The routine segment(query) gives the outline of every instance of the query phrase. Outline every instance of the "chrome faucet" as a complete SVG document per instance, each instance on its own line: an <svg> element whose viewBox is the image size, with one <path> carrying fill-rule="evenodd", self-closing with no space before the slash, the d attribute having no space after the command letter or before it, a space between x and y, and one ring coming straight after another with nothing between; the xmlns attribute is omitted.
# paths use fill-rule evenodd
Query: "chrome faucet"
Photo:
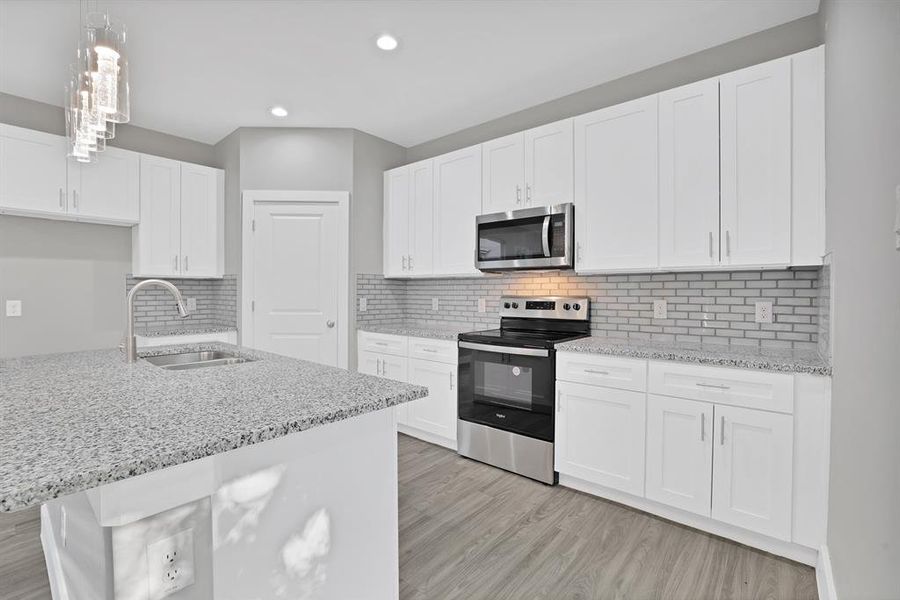
<svg viewBox="0 0 900 600"><path fill-rule="evenodd" d="M181 293L175 285L168 281L157 279L147 279L139 282L131 289L127 296L126 302L127 308L127 321L125 343L125 347L126 359L128 363L134 363L137 359L137 353L136 340L134 332L134 295L141 289L154 285L164 287L175 297L178 313L182 318L186 318L189 314L186 307Z"/></svg>

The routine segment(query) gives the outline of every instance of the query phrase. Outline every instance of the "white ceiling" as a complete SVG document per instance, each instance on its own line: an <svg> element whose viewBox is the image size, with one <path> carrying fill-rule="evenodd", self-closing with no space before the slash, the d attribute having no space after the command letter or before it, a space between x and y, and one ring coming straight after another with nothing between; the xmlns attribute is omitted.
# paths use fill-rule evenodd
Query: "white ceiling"
<svg viewBox="0 0 900 600"><path fill-rule="evenodd" d="M819 0L733 0L433 1L148 0L90 0L127 23L130 59L133 124L213 144L240 126L319 126L354 127L407 147L817 12ZM62 102L62 84L77 41L78 0L0 0L0 91L58 105ZM386 30L400 38L400 48L390 54L375 49L374 38ZM275 120L266 109L279 103L291 110L288 119Z"/></svg>

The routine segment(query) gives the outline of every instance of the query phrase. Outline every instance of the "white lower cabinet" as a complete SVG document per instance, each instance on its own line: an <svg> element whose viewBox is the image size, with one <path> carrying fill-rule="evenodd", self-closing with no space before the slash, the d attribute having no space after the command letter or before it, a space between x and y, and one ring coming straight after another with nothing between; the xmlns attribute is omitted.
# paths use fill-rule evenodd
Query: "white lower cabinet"
<svg viewBox="0 0 900 600"><path fill-rule="evenodd" d="M409 383L429 388L429 396L408 403L408 426L448 439L456 439L457 404L456 391L456 363L449 364L417 359L409 359Z"/></svg>
<svg viewBox="0 0 900 600"><path fill-rule="evenodd" d="M359 365L358 372L403 382L407 382L408 378L408 362L406 358L392 355L361 351L358 360Z"/></svg>
<svg viewBox="0 0 900 600"><path fill-rule="evenodd" d="M644 475L645 393L557 381L557 398L555 456L556 469L560 474L573 476L590 482L637 495L643 495Z"/></svg>
<svg viewBox="0 0 900 600"><path fill-rule="evenodd" d="M703 402L660 396L650 394L647 403L646 498L708 517L711 513L711 502L713 447L713 406Z"/></svg>
<svg viewBox="0 0 900 600"><path fill-rule="evenodd" d="M728 406L716 405L713 473L712 518L783 540L791 540L793 417L788 415Z"/></svg>

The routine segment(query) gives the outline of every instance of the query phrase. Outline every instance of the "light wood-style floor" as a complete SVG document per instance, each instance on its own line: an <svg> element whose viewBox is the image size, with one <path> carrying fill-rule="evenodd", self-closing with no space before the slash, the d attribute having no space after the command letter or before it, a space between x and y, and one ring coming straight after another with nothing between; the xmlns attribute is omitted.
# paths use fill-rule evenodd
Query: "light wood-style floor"
<svg viewBox="0 0 900 600"><path fill-rule="evenodd" d="M550 487L461 457L448 450L401 434L399 440L400 600L503 599L652 599L679 600L731 599L816 600L817 596L814 569L564 487Z"/></svg>
<svg viewBox="0 0 900 600"><path fill-rule="evenodd" d="M695 600L718 599L813 600L817 599L814 569L563 487L549 487L461 457L448 450L400 434L399 439L400 600L503 600L552 599ZM51 598L39 538L39 510L33 509L0 517L0 600L45 600Z"/></svg>

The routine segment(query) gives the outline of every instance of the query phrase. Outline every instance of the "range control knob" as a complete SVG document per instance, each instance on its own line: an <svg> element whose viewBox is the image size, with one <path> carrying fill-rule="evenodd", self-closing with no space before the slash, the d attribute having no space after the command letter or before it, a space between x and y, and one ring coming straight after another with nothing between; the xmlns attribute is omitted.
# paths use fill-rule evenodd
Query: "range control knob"
<svg viewBox="0 0 900 600"><path fill-rule="evenodd" d="M576 302L573 306L573 309L577 311L581 309L581 305L577 303Z"/></svg>
<svg viewBox="0 0 900 600"><path fill-rule="evenodd" d="M510 304L509 302L505 302L503 306L504 306L505 309L509 309L510 308Z"/></svg>
<svg viewBox="0 0 900 600"><path fill-rule="evenodd" d="M563 305L563 309L569 311L571 307L570 304L566 303L564 304Z"/></svg>
<svg viewBox="0 0 900 600"><path fill-rule="evenodd" d="M518 309L519 306L517 302L513 302L512 304L512 308L514 309Z"/></svg>

